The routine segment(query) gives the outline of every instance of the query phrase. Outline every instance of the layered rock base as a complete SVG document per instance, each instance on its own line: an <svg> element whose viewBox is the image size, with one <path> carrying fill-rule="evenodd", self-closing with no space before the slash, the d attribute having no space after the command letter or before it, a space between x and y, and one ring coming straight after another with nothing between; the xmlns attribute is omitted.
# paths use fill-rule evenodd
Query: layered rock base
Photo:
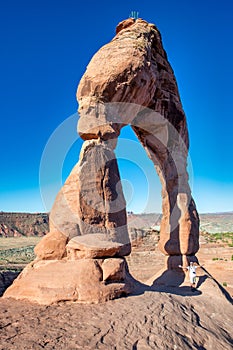
<svg viewBox="0 0 233 350"><path fill-rule="evenodd" d="M72 301L90 303L98 303L117 298L123 295L126 295L133 291L133 280L128 271L128 266L125 258L118 256L124 246L118 243L112 244L97 235L89 235L76 237L70 241L66 247L67 257L60 260L43 260L35 261L28 265L14 282L13 285L8 288L3 297L6 298L25 299L47 305L63 301ZM96 246L93 245L97 242Z"/></svg>

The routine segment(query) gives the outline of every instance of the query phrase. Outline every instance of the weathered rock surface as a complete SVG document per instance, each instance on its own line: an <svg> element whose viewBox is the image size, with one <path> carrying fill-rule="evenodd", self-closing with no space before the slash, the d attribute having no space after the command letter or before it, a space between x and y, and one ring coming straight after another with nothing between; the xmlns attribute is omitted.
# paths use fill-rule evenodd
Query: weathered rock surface
<svg viewBox="0 0 233 350"><path fill-rule="evenodd" d="M122 256L126 255L124 250L127 250L127 254L129 249L128 245L121 244L116 242L112 242L106 239L108 238L102 234L89 234L82 236L77 236L70 240L66 247L67 253L67 258L71 260L83 259L100 258Z"/></svg>
<svg viewBox="0 0 233 350"><path fill-rule="evenodd" d="M155 26L141 19L135 20L129 19L119 24L117 28L117 34L110 43L103 46L92 58L79 84L77 94L80 118L78 125L78 131L84 140L96 138L104 140L117 137L122 127L126 124L130 124L154 164L162 184L162 200L163 216L161 224L161 237L159 246L162 252L167 255L193 255L198 251L199 219L195 204L192 198L188 182L187 165L187 157L189 144L186 120L182 106L175 77L162 44L161 35Z"/></svg>
<svg viewBox="0 0 233 350"><path fill-rule="evenodd" d="M211 349L232 350L232 330L233 308L212 278L202 270L198 268L198 289L195 293L190 291L189 280L182 281L182 285L176 285L180 283L181 271L175 279L169 280L169 275L174 275L174 271L169 271L162 276L163 268L163 257L159 250L153 250L154 245L152 240L148 241L146 236L143 236L143 243L127 257L130 271L136 279L147 284L141 291L127 297L118 299L103 303L87 305L75 302L61 303L49 306L8 298L0 298L0 326L1 330L0 349L8 350L35 349L39 347L62 349L112 349L121 350L144 349L174 349L176 344L177 349L191 350ZM197 256L201 262L210 273L219 279L219 283L232 281L233 261L231 261L232 248L227 247L227 255L224 251L222 245L208 243L202 244ZM118 264L124 264L124 258L108 258L102 262L103 278L111 281L115 269L119 273L120 269ZM215 261L211 258L216 256L225 258L221 261ZM119 275L113 277L113 281L122 279ZM173 284L173 287L167 287L168 282ZM142 234L138 232L138 239ZM118 265L114 268L111 264Z"/></svg>
<svg viewBox="0 0 233 350"><path fill-rule="evenodd" d="M91 233L101 233L109 236L111 241L122 243L129 243L129 238L127 230L126 205L120 181L120 177L117 163L114 152L109 146L109 143L93 140L84 143L81 151L79 163L75 166L56 199L50 215L51 224L70 238L79 235L83 235Z"/></svg>
<svg viewBox="0 0 233 350"><path fill-rule="evenodd" d="M50 231L35 248L37 259L26 267L10 288L5 292L4 297L12 297L18 299L26 299L43 304L49 304L67 300L90 303L96 303L119 297L127 294L133 290L133 281L128 272L127 263L120 257L129 254L131 249L126 222L125 200L123 196L117 164L113 150L109 147L109 143L96 141L87 141L82 148L79 162L74 168L56 199L50 215Z"/></svg>
<svg viewBox="0 0 233 350"><path fill-rule="evenodd" d="M36 246L34 249L36 255L38 259L47 260L52 260L57 259L59 260L63 258L65 254L66 244L68 240L68 237L62 233L54 229L54 230L50 232L45 236L43 238Z"/></svg>
<svg viewBox="0 0 233 350"><path fill-rule="evenodd" d="M232 327L233 311L232 306L209 277L203 275L202 283L199 289L199 293L191 293L189 287L175 287L165 290L161 286L157 288L147 287L139 293L126 298L122 298L94 305L86 305L78 303L59 303L59 305L46 306L19 300L20 301L4 298L0 298L0 325L1 329L0 348L6 350L33 349L45 348L52 349L98 349L105 350L114 349L118 350L147 349L208 350L216 349L221 350L232 350Z"/></svg>
<svg viewBox="0 0 233 350"><path fill-rule="evenodd" d="M90 303L96 303L105 301L119 297L119 296L129 294L133 289L133 280L128 273L127 264L124 259L120 258L102 259L87 259L69 260L43 260L29 264L4 294L2 298L7 298L12 297L16 299L25 299L42 304L48 305L62 301L72 301Z"/></svg>
<svg viewBox="0 0 233 350"><path fill-rule="evenodd" d="M119 243L121 247L119 251L122 256L130 253L131 249L127 227L126 204L122 189L118 167L114 152L111 143L92 140L84 143L80 155L80 159L72 171L56 198L50 214L50 233L42 239L35 249L36 256L41 259L60 259L64 256L67 242L74 237L82 235L97 234L102 234L108 242L113 242L112 247L114 248L115 242Z"/></svg>
<svg viewBox="0 0 233 350"><path fill-rule="evenodd" d="M123 258L111 258L107 259L104 259L104 260L101 266L103 271L103 281L124 281L126 278L127 273L128 269L126 262ZM132 286L134 285L131 285L131 292L132 290Z"/></svg>

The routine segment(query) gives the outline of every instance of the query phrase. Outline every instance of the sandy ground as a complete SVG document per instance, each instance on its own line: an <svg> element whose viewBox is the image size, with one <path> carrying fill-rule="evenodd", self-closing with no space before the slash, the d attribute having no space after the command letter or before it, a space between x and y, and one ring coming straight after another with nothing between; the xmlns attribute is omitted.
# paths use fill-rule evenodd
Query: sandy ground
<svg viewBox="0 0 233 350"><path fill-rule="evenodd" d="M205 267L212 276L217 279L220 284L226 286L224 287L229 293L233 298L233 260L231 260L233 255L233 248L226 245L216 244L203 244L197 255L199 260L200 264L204 264Z"/></svg>

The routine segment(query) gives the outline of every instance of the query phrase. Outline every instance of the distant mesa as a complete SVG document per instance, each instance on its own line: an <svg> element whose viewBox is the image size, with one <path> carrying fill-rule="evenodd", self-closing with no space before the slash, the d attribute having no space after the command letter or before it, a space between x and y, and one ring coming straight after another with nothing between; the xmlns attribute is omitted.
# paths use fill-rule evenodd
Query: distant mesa
<svg viewBox="0 0 233 350"><path fill-rule="evenodd" d="M37 237L44 236L48 231L48 220L49 222L48 214L44 213L34 213L36 214L28 213L22 213L0 212L0 237L10 237L33 236L39 236Z"/></svg>
<svg viewBox="0 0 233 350"><path fill-rule="evenodd" d="M49 214L45 213L39 213L3 212L0 212L0 237L10 237L35 236L42 237L49 232ZM232 232L233 224L233 212L219 212L217 213L210 213L200 214L200 230L209 233L217 233ZM136 214L132 211L127 211L127 223L128 229L154 229L160 231L161 215L160 213L152 213Z"/></svg>

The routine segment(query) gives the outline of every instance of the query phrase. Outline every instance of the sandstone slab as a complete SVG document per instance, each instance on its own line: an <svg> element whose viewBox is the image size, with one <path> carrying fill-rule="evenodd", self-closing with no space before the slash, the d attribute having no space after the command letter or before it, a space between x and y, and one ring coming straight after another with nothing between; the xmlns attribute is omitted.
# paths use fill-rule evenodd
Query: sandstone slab
<svg viewBox="0 0 233 350"><path fill-rule="evenodd" d="M82 236L76 236L70 240L66 247L67 253L67 257L69 260L86 259L101 258L121 256L125 255L129 250L128 245L124 245L117 242L113 242L108 240L108 236L101 234L87 234Z"/></svg>

